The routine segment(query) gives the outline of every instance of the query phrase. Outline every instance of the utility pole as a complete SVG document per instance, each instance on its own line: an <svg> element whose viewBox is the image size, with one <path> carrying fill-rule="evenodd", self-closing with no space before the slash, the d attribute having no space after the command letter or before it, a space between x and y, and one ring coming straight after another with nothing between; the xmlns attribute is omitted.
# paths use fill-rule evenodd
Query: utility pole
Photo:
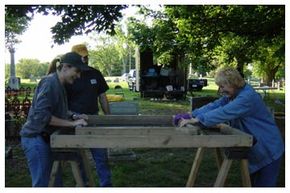
<svg viewBox="0 0 290 193"><path fill-rule="evenodd" d="M128 46L129 52L129 70L132 69L132 65L131 56L131 48L132 47Z"/></svg>
<svg viewBox="0 0 290 193"><path fill-rule="evenodd" d="M139 83L140 79L140 51L138 45L135 50L135 61L136 77L136 91L138 91L139 93L140 89L140 81Z"/></svg>
<svg viewBox="0 0 290 193"><path fill-rule="evenodd" d="M126 65L127 67L127 46L128 48L127 43L123 43L123 45L124 53L125 53L123 57L123 73L126 73L127 72L126 68L127 69Z"/></svg>

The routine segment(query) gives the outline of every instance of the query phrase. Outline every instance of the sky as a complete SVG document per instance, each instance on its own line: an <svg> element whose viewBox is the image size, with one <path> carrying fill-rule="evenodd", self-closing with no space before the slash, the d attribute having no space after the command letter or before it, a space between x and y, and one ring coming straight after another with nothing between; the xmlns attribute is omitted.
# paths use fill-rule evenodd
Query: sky
<svg viewBox="0 0 290 193"><path fill-rule="evenodd" d="M60 46L56 46L53 48L50 46L53 45L52 34L50 33L50 29L58 20L58 18L53 16L48 16L36 15L31 22L29 27L24 34L20 36L21 43L15 46L15 62L22 58L34 58L38 59L43 62L50 61L59 53L67 52L65 50L69 51L69 43ZM10 55L7 49L5 51L5 64L10 63ZM84 39L79 37L80 38L73 38L71 42L78 41L84 41Z"/></svg>

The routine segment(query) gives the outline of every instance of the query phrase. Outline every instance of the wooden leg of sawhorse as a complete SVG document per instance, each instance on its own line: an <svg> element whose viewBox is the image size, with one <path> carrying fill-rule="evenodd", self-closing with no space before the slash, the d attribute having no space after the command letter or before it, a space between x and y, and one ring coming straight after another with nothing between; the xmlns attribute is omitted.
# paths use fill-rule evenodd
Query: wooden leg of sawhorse
<svg viewBox="0 0 290 193"><path fill-rule="evenodd" d="M80 154L83 162L85 172L89 180L89 186L91 187L95 187L96 185L94 180L93 177L90 166L90 163L87 155L86 154L86 150L80 150Z"/></svg>
<svg viewBox="0 0 290 193"><path fill-rule="evenodd" d="M77 151L75 149L74 151L68 150L64 150L64 153L70 153L66 156L73 156L73 158L64 157L64 158L61 157L54 160L50 176L49 185L47 186L51 187L54 186L56 176L60 166L60 163L64 161L68 161L70 163L74 178L76 182L76 186L83 186L85 185L82 178L80 169L78 161L76 159L75 160ZM89 180L89 186L91 187L95 186L94 179L93 179L90 167L89 168L90 164L89 161L85 152L85 150L79 150L79 155L80 155L83 162L84 169L85 173Z"/></svg>
<svg viewBox="0 0 290 193"><path fill-rule="evenodd" d="M220 187L224 186L230 168L232 164L233 159L229 159L225 156L223 156L220 148L216 148L217 161L219 170L218 175L215 182L214 187ZM193 187L197 176L200 165L203 155L205 148L198 148L191 170L189 177L187 181L186 187ZM240 160L241 164L241 173L243 186L248 187L252 186L251 185L250 177L248 169L248 160L246 159L242 159Z"/></svg>
<svg viewBox="0 0 290 193"><path fill-rule="evenodd" d="M219 148L214 148L216 160L219 171L220 170L223 160L223 153L221 149Z"/></svg>
<svg viewBox="0 0 290 193"><path fill-rule="evenodd" d="M81 187L85 186L84 185L84 184L81 174L78 162L76 161L69 161L69 163L70 163L73 175L76 182L76 186ZM52 170L50 176L49 184L48 185L49 187L53 187L54 185L56 176L60 166L60 162L62 161L56 160L53 163Z"/></svg>
<svg viewBox="0 0 290 193"><path fill-rule="evenodd" d="M52 169L50 174L50 178L49 182L48 187L53 187L55 182L56 175L58 171L60 163L60 161L54 161L53 164Z"/></svg>
<svg viewBox="0 0 290 193"><path fill-rule="evenodd" d="M84 183L82 178L81 173L78 162L74 161L69 161L71 165L72 171L74 177L76 182L76 186L79 187L84 187Z"/></svg>
<svg viewBox="0 0 290 193"><path fill-rule="evenodd" d="M215 187L219 187L224 186L225 182L226 179L230 168L233 160L226 157L224 157L224 159L220 168L219 171L216 181L214 185ZM241 159L240 161L241 167L241 171L242 183L243 187L251 187L251 183L250 176L248 168L248 160L246 159Z"/></svg>
<svg viewBox="0 0 290 193"><path fill-rule="evenodd" d="M251 183L250 176L248 168L248 160L246 159L241 159L241 171L242 183L244 187L251 187Z"/></svg>
<svg viewBox="0 0 290 193"><path fill-rule="evenodd" d="M232 162L232 160L225 157L223 161L217 177L215 182L214 187L220 187L224 186L226 178L227 178L228 172L231 166Z"/></svg>
<svg viewBox="0 0 290 193"><path fill-rule="evenodd" d="M203 156L204 150L204 148L198 148L196 154L193 164L191 169L190 174L187 181L186 186L187 187L193 187L197 176L201 161Z"/></svg>

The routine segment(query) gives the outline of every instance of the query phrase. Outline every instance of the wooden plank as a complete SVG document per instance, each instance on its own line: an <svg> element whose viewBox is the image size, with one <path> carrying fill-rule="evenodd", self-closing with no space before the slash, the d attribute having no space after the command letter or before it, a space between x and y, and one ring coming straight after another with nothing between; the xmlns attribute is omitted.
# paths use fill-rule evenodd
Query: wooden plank
<svg viewBox="0 0 290 193"><path fill-rule="evenodd" d="M143 116L137 115L88 115L89 119L88 122L88 126L139 126L173 126L172 117L172 115L141 115Z"/></svg>
<svg viewBox="0 0 290 193"><path fill-rule="evenodd" d="M151 126L147 127L137 126L131 126L123 127L125 126L119 127L106 127L100 126L102 127L80 127L76 128L75 133L77 135L177 135L194 134L198 134L197 129L191 128L187 128L189 129L183 128L186 130L180 130L173 127L155 127Z"/></svg>
<svg viewBox="0 0 290 193"><path fill-rule="evenodd" d="M89 119L88 124L89 127L108 126L113 127L113 126L117 126L121 127L122 126L126 127L133 126L143 126L149 127L147 126L161 127L159 126L175 127L172 122L172 115L107 115L103 116L93 115L89 115ZM224 135L245 135L249 137L250 138L252 138L252 136L241 131L237 129L231 127L225 124L221 124L218 126L220 129L220 133Z"/></svg>
<svg viewBox="0 0 290 193"><path fill-rule="evenodd" d="M251 138L235 135L230 135L222 136L216 135L214 136L196 135L135 135L51 135L51 147L58 148L158 148L191 147L248 147L252 145L252 141Z"/></svg>

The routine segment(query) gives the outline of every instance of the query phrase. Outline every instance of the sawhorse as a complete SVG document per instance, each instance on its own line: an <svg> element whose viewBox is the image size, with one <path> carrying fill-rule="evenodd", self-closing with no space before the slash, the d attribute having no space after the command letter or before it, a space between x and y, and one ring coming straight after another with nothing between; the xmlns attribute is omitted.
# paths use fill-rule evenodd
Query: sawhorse
<svg viewBox="0 0 290 193"><path fill-rule="evenodd" d="M67 161L70 163L72 171L76 184L77 187L84 187L85 185L84 181L83 181L79 164L80 159L82 160L85 174L88 178L89 182L88 186L93 187L95 186L95 183L93 179L88 158L84 149L77 149L79 150L73 149L53 149L53 159L54 159L50 176L49 185L47 186L51 187L54 185L57 173L60 168L60 164L65 161Z"/></svg>
<svg viewBox="0 0 290 193"><path fill-rule="evenodd" d="M249 176L248 165L248 161L246 157L247 151L247 149L239 148L227 148L223 149L219 148L215 148L216 157L217 163L219 170L216 180L214 184L214 187L223 187L225 184L226 179L233 160L240 160L241 168L242 185L246 187L251 187L250 174ZM199 149L198 147L196 154L187 183L186 184L187 187L193 187L195 183L195 182L202 159L205 149L206 148L201 147Z"/></svg>

